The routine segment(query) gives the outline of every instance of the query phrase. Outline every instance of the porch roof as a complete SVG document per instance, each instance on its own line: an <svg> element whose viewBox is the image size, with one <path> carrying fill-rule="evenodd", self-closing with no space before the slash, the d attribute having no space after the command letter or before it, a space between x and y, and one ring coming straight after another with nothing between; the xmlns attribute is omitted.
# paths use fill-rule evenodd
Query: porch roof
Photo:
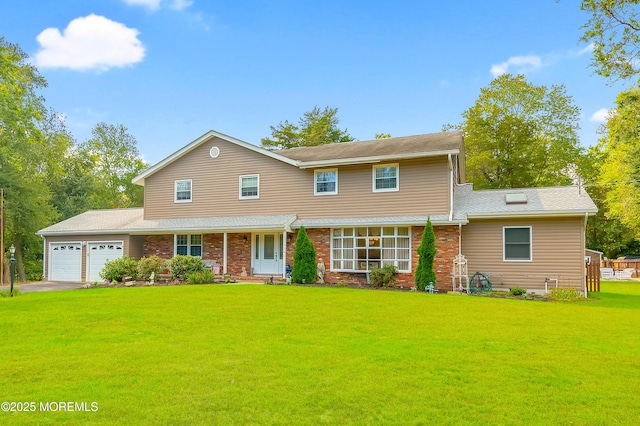
<svg viewBox="0 0 640 426"><path fill-rule="evenodd" d="M413 216L395 216L373 217L359 217L337 218L308 218L298 219L293 222L291 228L300 228L301 225L307 228L324 228L339 227L378 226L417 225L425 225L429 216L427 215L417 215ZM458 220L450 221L447 214L430 215L432 225L456 224L459 223L466 223L466 220Z"/></svg>
<svg viewBox="0 0 640 426"><path fill-rule="evenodd" d="M289 229L290 224L296 219L296 214L279 215L184 218L147 220L143 219L143 208L130 209L91 210L46 228L38 232L38 235L47 236L66 235L109 234L131 234L135 235L177 232L213 231L218 232L252 230Z"/></svg>

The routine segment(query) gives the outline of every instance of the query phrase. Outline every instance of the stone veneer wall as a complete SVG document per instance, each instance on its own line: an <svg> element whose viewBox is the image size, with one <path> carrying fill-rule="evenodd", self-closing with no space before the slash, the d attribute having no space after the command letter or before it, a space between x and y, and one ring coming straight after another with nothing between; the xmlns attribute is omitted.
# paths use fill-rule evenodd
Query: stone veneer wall
<svg viewBox="0 0 640 426"><path fill-rule="evenodd" d="M434 267L437 277L436 287L441 291L451 290L452 282L453 259L458 254L459 246L459 227L454 225L434 226L437 252L434 262ZM325 282L332 283L343 281L352 284L366 284L366 277L365 273L354 273L334 272L330 271L330 229L326 228L306 230L316 250L316 260L322 259L326 267ZM424 226L411 226L412 264L412 273L401 273L396 276L396 286L414 287L414 276L418 263L418 256L417 249L421 242ZM297 232L290 234L292 243L287 243L287 263L293 266L293 254Z"/></svg>

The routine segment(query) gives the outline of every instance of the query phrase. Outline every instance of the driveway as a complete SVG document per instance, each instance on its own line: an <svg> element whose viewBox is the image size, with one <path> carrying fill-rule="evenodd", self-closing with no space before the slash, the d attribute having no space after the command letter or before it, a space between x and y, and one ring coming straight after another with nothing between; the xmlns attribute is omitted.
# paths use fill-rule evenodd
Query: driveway
<svg viewBox="0 0 640 426"><path fill-rule="evenodd" d="M26 283L18 285L14 284L14 288L19 287L20 293L39 292L65 290L80 289L84 283L66 282L46 282L42 282ZM0 289L9 289L9 286L2 286Z"/></svg>

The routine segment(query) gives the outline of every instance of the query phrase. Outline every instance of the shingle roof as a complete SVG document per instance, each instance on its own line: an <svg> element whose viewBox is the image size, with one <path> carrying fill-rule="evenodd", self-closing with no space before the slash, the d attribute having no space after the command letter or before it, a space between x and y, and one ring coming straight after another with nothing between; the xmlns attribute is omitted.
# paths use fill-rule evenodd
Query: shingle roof
<svg viewBox="0 0 640 426"><path fill-rule="evenodd" d="M134 209L91 210L41 230L37 234L46 236L55 235L84 234L114 234L123 233L130 234L182 231L196 231L215 230L219 232L225 231L259 229L286 229L296 218L295 214L283 215L243 216L190 218L147 220L143 219L143 208Z"/></svg>
<svg viewBox="0 0 640 426"><path fill-rule="evenodd" d="M404 225L424 225L429 217L428 215L415 215L413 216L395 216L373 217L326 218L318 219L314 218L298 219L293 222L292 228L298 228L303 225L306 228L317 228L361 226L387 226ZM441 214L439 215L431 215L430 217L433 224L439 224L443 223L450 224L450 222L447 214Z"/></svg>
<svg viewBox="0 0 640 426"><path fill-rule="evenodd" d="M304 147L274 151L283 156L301 162L316 162L332 160L342 160L375 157L395 157L419 156L449 152L458 152L462 149L463 137L463 132L448 132L382 139L366 141L335 143L312 147Z"/></svg>
<svg viewBox="0 0 640 426"><path fill-rule="evenodd" d="M473 184L456 185L454 197L454 218L461 219L469 217L496 216L531 215L541 214L554 215L589 213L597 213L597 207L586 192L575 186L532 188L489 190L473 190ZM514 194L520 193L525 195L527 202L521 203L507 204L505 200L506 194Z"/></svg>

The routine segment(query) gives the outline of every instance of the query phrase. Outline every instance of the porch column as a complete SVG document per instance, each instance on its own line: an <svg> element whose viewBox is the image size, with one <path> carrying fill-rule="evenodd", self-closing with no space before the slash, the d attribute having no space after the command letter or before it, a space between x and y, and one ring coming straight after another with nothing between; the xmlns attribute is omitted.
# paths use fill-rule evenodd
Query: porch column
<svg viewBox="0 0 640 426"><path fill-rule="evenodd" d="M228 273L227 266L227 232L224 232L223 237L223 273L226 274Z"/></svg>

